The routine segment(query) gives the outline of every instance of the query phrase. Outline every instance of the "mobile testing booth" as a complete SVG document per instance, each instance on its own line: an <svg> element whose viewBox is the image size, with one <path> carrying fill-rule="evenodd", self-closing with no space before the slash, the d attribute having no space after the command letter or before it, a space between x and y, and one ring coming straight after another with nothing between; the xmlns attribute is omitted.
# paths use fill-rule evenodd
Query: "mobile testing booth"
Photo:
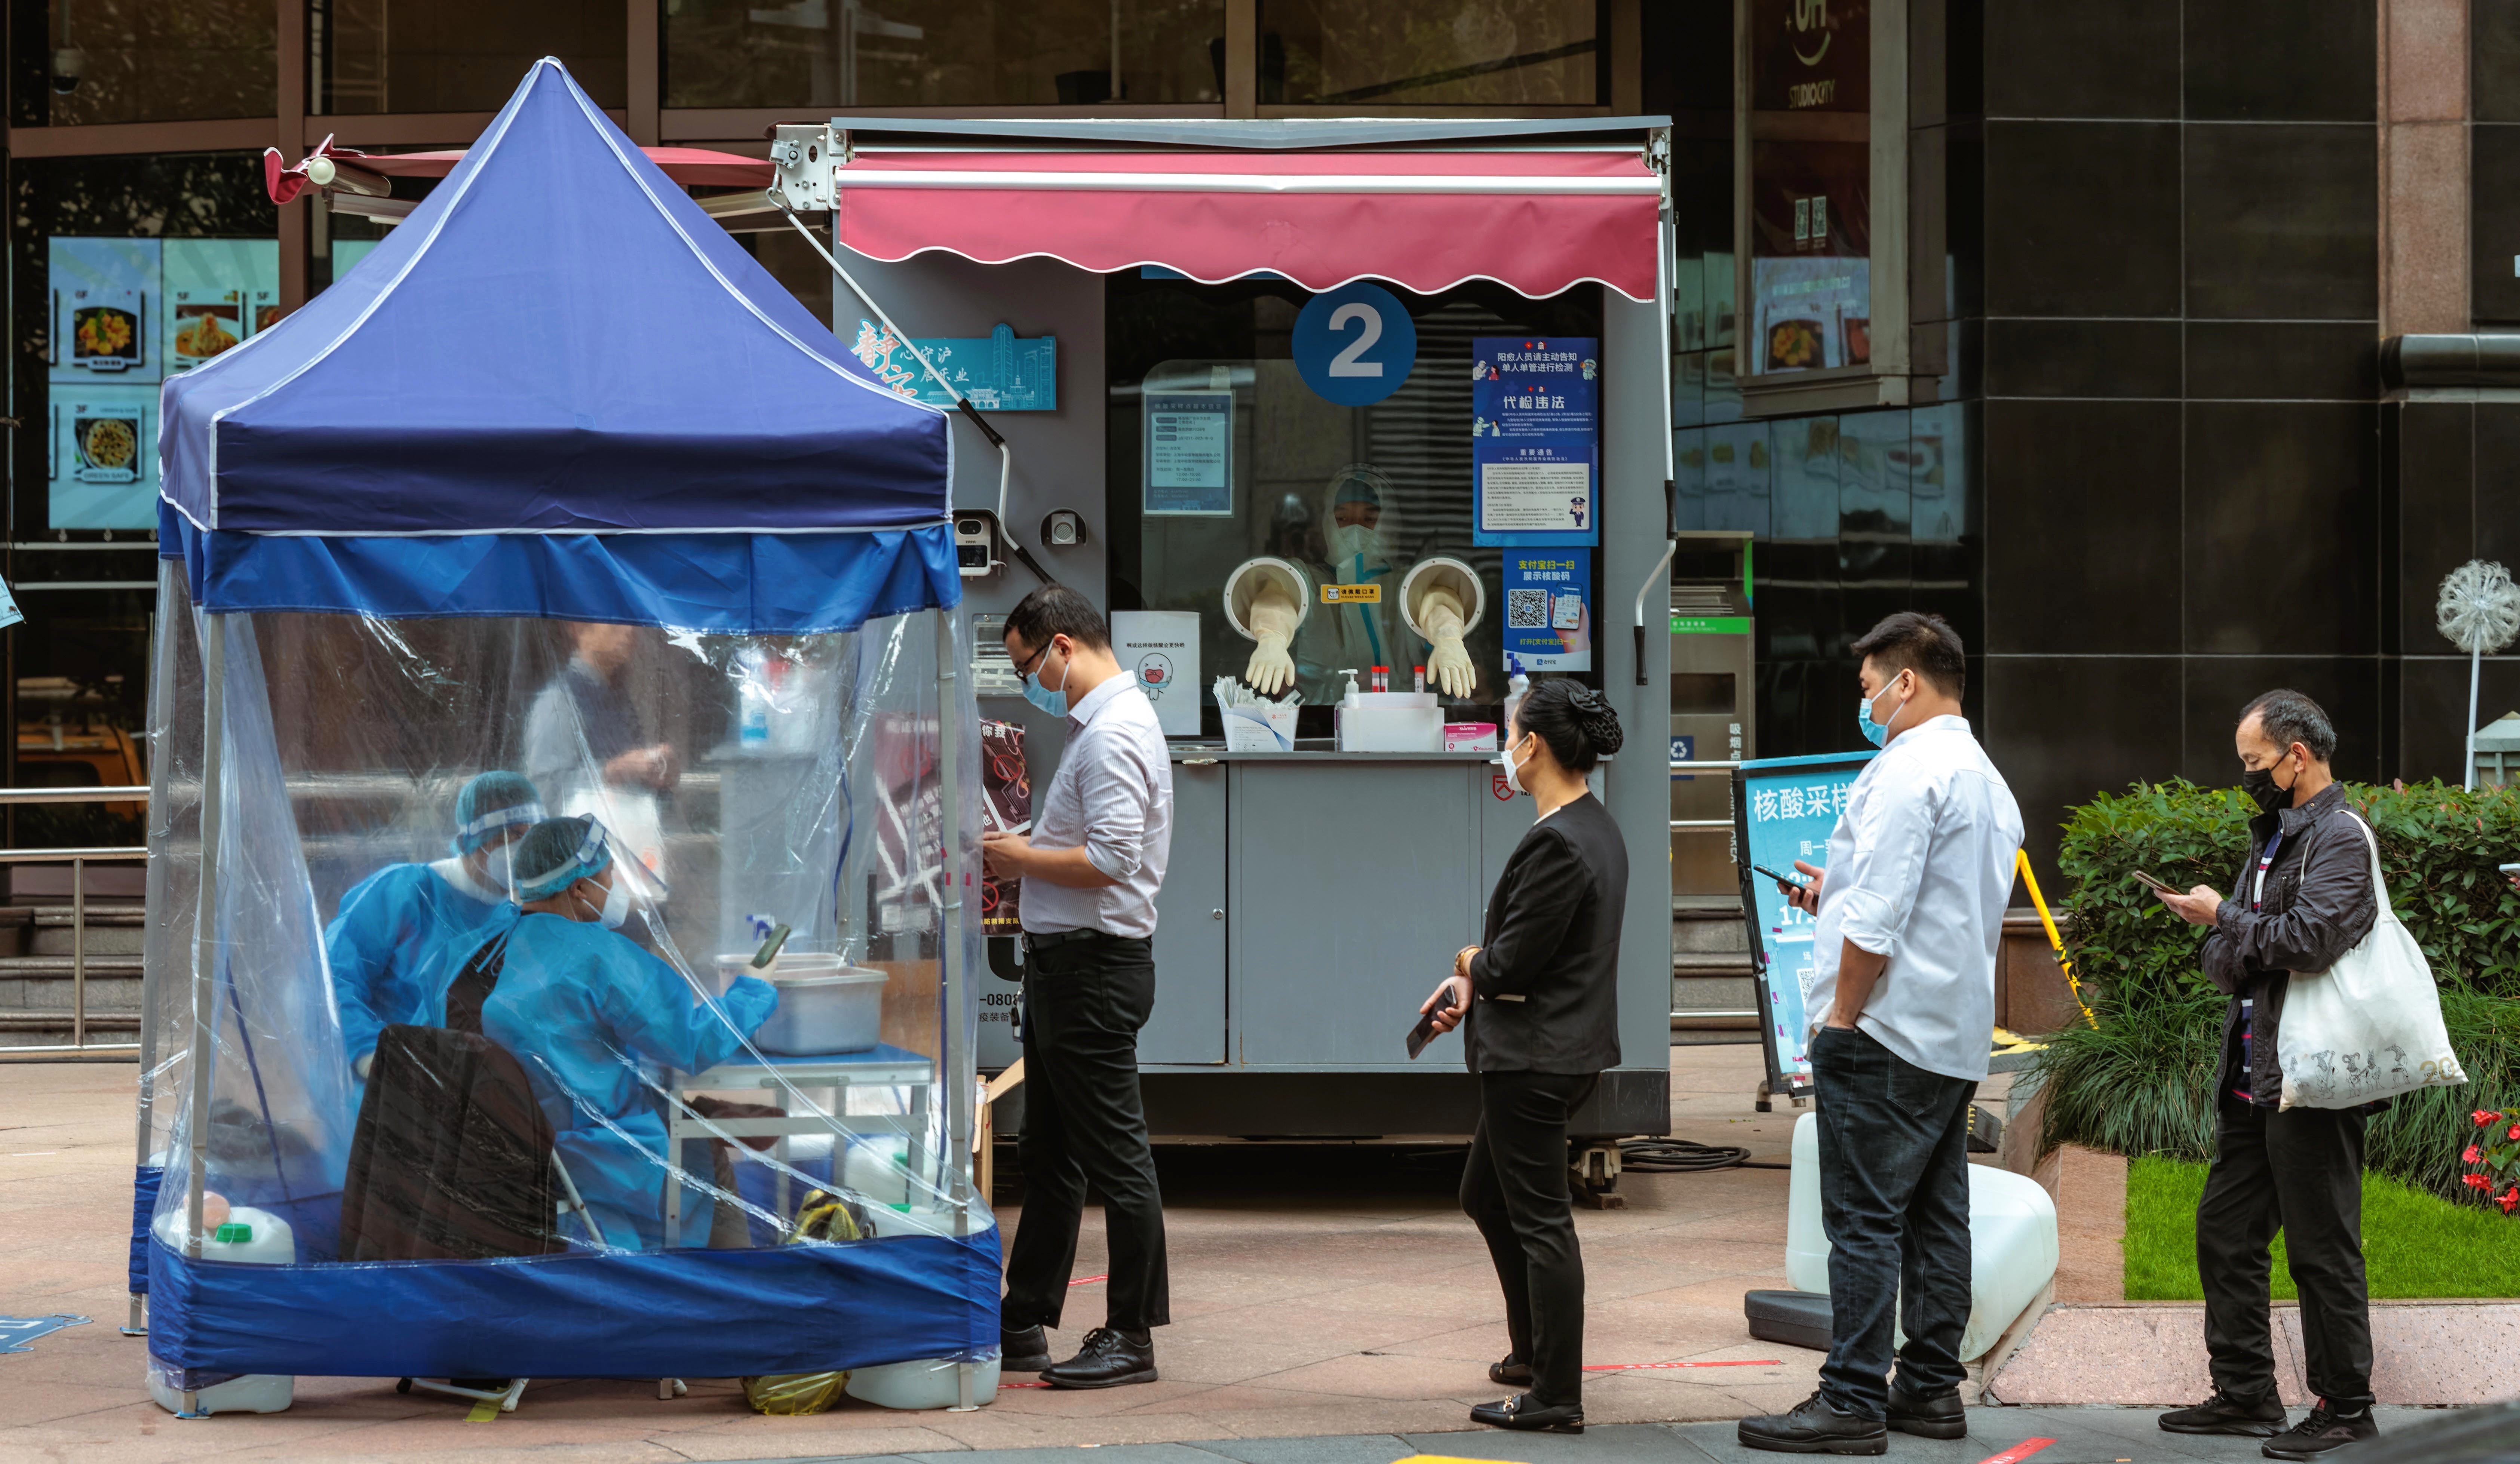
<svg viewBox="0 0 2520 1464"><path fill-rule="evenodd" d="M1475 725L1503 723L1510 671L1578 677L1614 696L1630 740L1598 780L1634 852L1620 980L1622 1057L1575 1125L1591 1137L1666 1132L1671 947L1666 707L1671 533L1670 221L1665 120L983 121L855 117L775 129L776 180L759 200L708 200L724 218L751 206L835 246L834 333L906 393L977 407L991 436L958 422L957 536L976 623L980 715L1022 726L1036 786L1053 767L1064 728L1031 711L995 644L998 616L1053 576L1103 604L1171 738L1177 810L1156 937L1157 1001L1139 1047L1151 1125L1157 1134L1310 1137L1465 1133L1476 1102L1453 1043L1409 1062L1401 1039L1455 950L1479 940L1487 892L1530 820ZM1271 595L1282 619L1271 642L1303 700L1267 751L1229 744L1213 683L1255 669ZM1349 669L1367 691L1376 665L1399 695L1426 666L1432 732L1387 737L1335 728ZM1015 986L983 996L982 1068L1014 1061Z"/></svg>
<svg viewBox="0 0 2520 1464"><path fill-rule="evenodd" d="M945 414L888 390L548 60L398 229L306 307L165 387L144 1057L133 1252L156 1394L179 1412L287 1406L290 1374L398 1378L513 1406L528 1376L721 1377L910 1368L946 1401L978 1402L994 1388L999 1252L991 1212L972 1186L979 779L969 637L948 517L952 451ZM525 911L541 867L608 876L604 919ZM791 931L769 982L747 974L764 926ZM501 851L479 837L511 821L534 831ZM840 998L853 1033L807 1022ZM798 1222L812 1190L837 1194Z"/></svg>

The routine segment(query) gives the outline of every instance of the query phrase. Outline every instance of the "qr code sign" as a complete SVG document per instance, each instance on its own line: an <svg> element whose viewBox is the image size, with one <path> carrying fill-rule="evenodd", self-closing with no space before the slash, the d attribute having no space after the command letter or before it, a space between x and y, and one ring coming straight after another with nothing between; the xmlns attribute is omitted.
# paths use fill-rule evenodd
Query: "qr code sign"
<svg viewBox="0 0 2520 1464"><path fill-rule="evenodd" d="M1514 589L1507 591L1508 628L1512 629L1546 629L1550 623L1550 592L1545 589Z"/></svg>

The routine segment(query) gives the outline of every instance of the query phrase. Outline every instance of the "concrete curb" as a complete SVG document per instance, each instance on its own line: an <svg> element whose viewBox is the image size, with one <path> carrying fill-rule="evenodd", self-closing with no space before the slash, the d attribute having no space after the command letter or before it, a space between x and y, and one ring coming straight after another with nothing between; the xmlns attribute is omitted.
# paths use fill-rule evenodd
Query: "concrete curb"
<svg viewBox="0 0 2520 1464"><path fill-rule="evenodd" d="M2204 1336L2202 1303L2069 1303L2051 1307L1984 1389L1986 1401L2013 1404L2110 1404L2165 1407L2191 1404L2213 1392ZM2520 1368L2520 1301L2443 1301L2373 1302L2374 1393L2381 1403L2431 1406L2475 1404L2511 1397ZM2304 1376L2301 1320L2297 1304L2281 1303L2272 1308L2279 1390L2287 1406L2307 1406L2314 1398Z"/></svg>

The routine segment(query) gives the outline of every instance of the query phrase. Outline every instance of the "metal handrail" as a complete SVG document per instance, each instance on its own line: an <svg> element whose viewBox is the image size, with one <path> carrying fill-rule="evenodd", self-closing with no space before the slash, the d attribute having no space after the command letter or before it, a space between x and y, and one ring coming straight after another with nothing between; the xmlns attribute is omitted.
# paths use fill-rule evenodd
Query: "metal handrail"
<svg viewBox="0 0 2520 1464"><path fill-rule="evenodd" d="M0 1049L0 1059L70 1057L140 1052L140 1043L90 1044L87 1041L84 871L85 864L145 861L150 851L144 846L92 846L52 849L0 849L0 865L69 863L72 873L72 1013L70 1044ZM150 788L145 787L0 789L0 806L149 802Z"/></svg>
<svg viewBox="0 0 2520 1464"><path fill-rule="evenodd" d="M1737 760L1671 760L1668 765L1671 770L1678 771L1699 770L1706 771L1727 771L1737 770L1742 764Z"/></svg>
<svg viewBox="0 0 2520 1464"><path fill-rule="evenodd" d="M1699 820L1672 820L1669 824L1670 828L1676 830L1694 830L1732 829L1735 825L1732 819L1701 819Z"/></svg>

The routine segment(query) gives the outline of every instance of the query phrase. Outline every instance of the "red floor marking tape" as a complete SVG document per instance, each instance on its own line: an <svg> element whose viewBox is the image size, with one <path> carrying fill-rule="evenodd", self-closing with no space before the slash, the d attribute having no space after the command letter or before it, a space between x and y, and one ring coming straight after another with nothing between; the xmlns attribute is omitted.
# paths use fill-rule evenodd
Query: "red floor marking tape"
<svg viewBox="0 0 2520 1464"><path fill-rule="evenodd" d="M1037 1381L1029 1382L1002 1382L998 1385L1002 1389L1048 1389L1053 1387L1051 1383Z"/></svg>
<svg viewBox="0 0 2520 1464"><path fill-rule="evenodd" d="M2056 1441L2045 1438L2033 1438L1986 1459L1981 1464L2016 1464L2053 1444Z"/></svg>
<svg viewBox="0 0 2520 1464"><path fill-rule="evenodd" d="M1105 1274L1074 1279L1067 1283L1070 1288L1108 1280L1108 1275Z"/></svg>
<svg viewBox="0 0 2520 1464"><path fill-rule="evenodd" d="M1634 1373L1650 1368L1782 1368L1785 1358L1743 1358L1734 1361L1728 1358L1714 1363L1584 1363L1587 1373ZM1996 1464L1993 1458L1985 1464ZM2007 1458L2002 1464L2012 1464Z"/></svg>

